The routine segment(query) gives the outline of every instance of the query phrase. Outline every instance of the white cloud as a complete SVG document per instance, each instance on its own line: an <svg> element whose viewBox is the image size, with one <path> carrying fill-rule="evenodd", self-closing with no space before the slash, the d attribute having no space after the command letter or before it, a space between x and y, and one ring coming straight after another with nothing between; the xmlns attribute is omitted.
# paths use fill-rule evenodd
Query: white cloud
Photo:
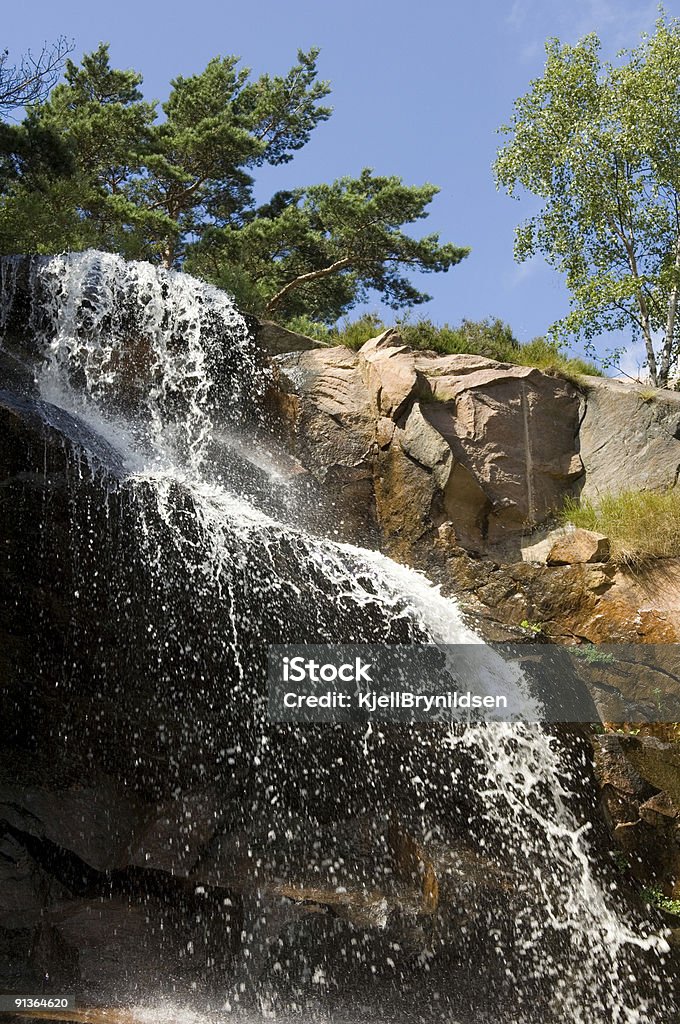
<svg viewBox="0 0 680 1024"><path fill-rule="evenodd" d="M587 34L594 32L600 36L610 57L617 51L637 45L643 31L652 31L658 14L657 0L572 0L568 5L558 0L514 0L505 21L511 30L526 35L529 29L532 34L538 30L546 36L555 35L567 41L573 42ZM531 59L543 48L543 34L540 39L527 38L519 56L524 61Z"/></svg>
<svg viewBox="0 0 680 1024"><path fill-rule="evenodd" d="M543 270L547 267L542 257L538 256L534 256L514 266L508 275L507 284L510 288L514 288L522 286L525 282L534 278Z"/></svg>
<svg viewBox="0 0 680 1024"><path fill-rule="evenodd" d="M544 45L543 41L536 39L528 42L519 49L518 55L522 63L533 63L539 55L543 53L544 49Z"/></svg>
<svg viewBox="0 0 680 1024"><path fill-rule="evenodd" d="M576 0L571 5L569 15L563 18L565 25L569 25L574 35L579 37L594 31L616 50L637 45L643 32L652 30L657 17L657 6L656 1L624 3L619 0Z"/></svg>
<svg viewBox="0 0 680 1024"><path fill-rule="evenodd" d="M532 5L530 0L514 0L511 7L510 11L506 17L506 23L516 29L520 29L526 20Z"/></svg>

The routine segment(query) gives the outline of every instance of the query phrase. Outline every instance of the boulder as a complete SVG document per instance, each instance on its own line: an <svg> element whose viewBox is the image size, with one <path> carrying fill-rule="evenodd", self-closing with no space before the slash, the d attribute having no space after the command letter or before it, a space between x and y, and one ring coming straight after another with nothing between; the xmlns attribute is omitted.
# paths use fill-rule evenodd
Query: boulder
<svg viewBox="0 0 680 1024"><path fill-rule="evenodd" d="M552 546L547 557L547 565L557 565L587 563L600 563L608 561L610 553L609 538L599 533L585 529L576 529L564 533Z"/></svg>
<svg viewBox="0 0 680 1024"><path fill-rule="evenodd" d="M408 347L404 346L397 331L391 328L379 336L366 342L360 351L359 366L362 377L369 393L374 414L378 417L388 417L395 421L405 412L410 401L416 393L418 382L414 354Z"/></svg>
<svg viewBox="0 0 680 1024"><path fill-rule="evenodd" d="M663 792L659 792L651 797L639 806L640 819L655 827L665 828L669 824L674 823L677 819L680 812L667 793Z"/></svg>
<svg viewBox="0 0 680 1024"><path fill-rule="evenodd" d="M678 808L667 792L661 791L637 770L642 764L634 761L638 737L619 733L608 733L595 737L596 768L601 788L601 804L605 818L617 847L627 854L626 864L633 877L642 885L660 887L670 895L679 891L680 873L680 832L678 828Z"/></svg>
<svg viewBox="0 0 680 1024"><path fill-rule="evenodd" d="M595 736L596 767L599 781L604 793L611 791L621 797L625 797L629 804L635 807L629 818L618 818L618 820L634 820L638 815L638 806L652 797L655 789L640 776L626 756L621 743L621 736L611 733Z"/></svg>
<svg viewBox="0 0 680 1024"><path fill-rule="evenodd" d="M625 756L617 735L610 733L594 737L595 758L596 770L601 790L600 801L605 819L612 833L622 825L637 822L640 817L639 807L642 803L653 796L654 788L639 775Z"/></svg>
<svg viewBox="0 0 680 1024"><path fill-rule="evenodd" d="M545 565L549 554L556 542L573 528L569 526L554 528L545 527L535 530L521 541L520 552L521 559L525 562Z"/></svg>

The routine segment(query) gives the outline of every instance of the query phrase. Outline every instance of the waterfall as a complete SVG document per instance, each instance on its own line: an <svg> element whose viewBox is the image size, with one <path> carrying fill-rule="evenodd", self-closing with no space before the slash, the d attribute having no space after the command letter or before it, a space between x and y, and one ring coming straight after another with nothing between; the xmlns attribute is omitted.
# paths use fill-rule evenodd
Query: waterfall
<svg viewBox="0 0 680 1024"><path fill-rule="evenodd" d="M671 1009L663 978L667 943L660 930L628 909L612 869L595 864L593 828L579 800L589 774L582 747L538 726L518 723L456 727L371 728L271 726L262 685L267 644L289 642L482 644L457 605L422 575L379 554L306 531L301 510L249 429L272 378L243 320L227 295L184 275L100 253L88 252L22 262L6 258L0 264L0 326L13 353L20 333L45 422L62 431L65 417L84 427L80 445L68 440L77 472L68 486L86 497L72 514L70 544L75 604L107 609L117 644L115 658L101 638L105 625L86 623L76 641L99 670L86 741L117 766L128 744L124 780L142 794L214 786L229 809L223 834L208 845L190 879L218 891L243 846L258 863L259 881L245 891L241 943L247 961L224 975L223 1005L231 1011L263 1001L284 1019L314 1004L335 1019L402 1019L597 1024L665 1024ZM438 875L444 910L425 913L388 868L368 878L366 864L393 864L385 843L396 816ZM308 897L306 907L285 899L285 871L311 893L333 878L333 892L348 896L337 914L329 897ZM52 669L74 701L86 683L76 656ZM490 671L507 673L519 695L522 680L489 651ZM287 916L281 928L274 920L283 900ZM137 1002L153 1004L155 993L147 992Z"/></svg>

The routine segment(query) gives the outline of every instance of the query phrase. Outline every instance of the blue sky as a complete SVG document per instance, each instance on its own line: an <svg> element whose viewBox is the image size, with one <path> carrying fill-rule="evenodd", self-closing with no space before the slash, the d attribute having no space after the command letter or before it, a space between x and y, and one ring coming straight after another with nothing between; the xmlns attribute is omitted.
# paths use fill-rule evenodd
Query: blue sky
<svg viewBox="0 0 680 1024"><path fill-rule="evenodd" d="M165 99L172 76L199 72L215 54L239 54L255 72L284 72L294 61L297 47L321 46L320 76L332 80L334 115L289 166L264 170L258 182L259 198L293 184L309 184L372 167L379 173L398 174L410 183L433 182L442 188L422 229L439 231L443 239L473 248L470 257L447 275L429 275L421 283L435 298L420 310L440 321L497 316L509 322L522 341L541 333L568 309L568 296L558 275L540 260L517 266L512 255L514 225L528 213L529 206L496 192L490 167L500 140L495 129L510 116L513 101L542 70L545 38L553 35L568 43L593 30L601 36L606 57L638 42L641 31L652 31L657 14L657 0L419 0L341 0L335 3L306 0L192 0L181 4L154 0L118 0L112 5L80 0L35 0L28 6L6 5L0 41L13 55L62 34L75 39L75 59L102 40L110 42L113 64L142 71L147 98ZM666 0L668 14L680 15L680 0ZM634 373L638 358L633 351L624 366Z"/></svg>

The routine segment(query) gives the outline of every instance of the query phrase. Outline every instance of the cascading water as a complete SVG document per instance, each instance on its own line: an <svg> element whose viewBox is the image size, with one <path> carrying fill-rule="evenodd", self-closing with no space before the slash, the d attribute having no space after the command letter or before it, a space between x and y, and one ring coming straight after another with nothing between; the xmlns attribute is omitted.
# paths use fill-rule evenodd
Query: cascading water
<svg viewBox="0 0 680 1024"><path fill-rule="evenodd" d="M180 849L170 871L189 880L181 905L188 921L181 968L215 1019L263 1005L283 1017L316 1013L335 1019L551 1021L667 1023L673 1011L662 980L667 941L624 909L613 871L596 868L591 826L576 799L589 774L582 746L527 724L424 727L275 726L267 722L263 680L267 644L285 642L481 644L453 600L445 598L423 576L373 552L314 536L297 523L300 511L260 451L249 457L243 419L256 409L270 378L241 317L225 295L185 276L101 253L2 262L0 325L16 357L16 335L24 331L21 358L32 356L42 416L66 436L73 470L68 483L70 617L56 654L41 656L42 676L67 695L68 715L52 729L53 749L68 759L90 758L150 804L211 793L212 823L186 872ZM122 996L149 1005L160 994L189 998L170 966L155 992L120 983ZM412 879L397 870L403 849L419 866ZM135 873L127 873L115 883L147 892ZM513 672L488 652L489 672ZM426 893L427 870L437 877L437 896ZM52 690L32 716L53 706ZM42 536L49 533L52 511L46 508ZM72 709L85 698L87 714ZM520 700L522 681L511 679Z"/></svg>

